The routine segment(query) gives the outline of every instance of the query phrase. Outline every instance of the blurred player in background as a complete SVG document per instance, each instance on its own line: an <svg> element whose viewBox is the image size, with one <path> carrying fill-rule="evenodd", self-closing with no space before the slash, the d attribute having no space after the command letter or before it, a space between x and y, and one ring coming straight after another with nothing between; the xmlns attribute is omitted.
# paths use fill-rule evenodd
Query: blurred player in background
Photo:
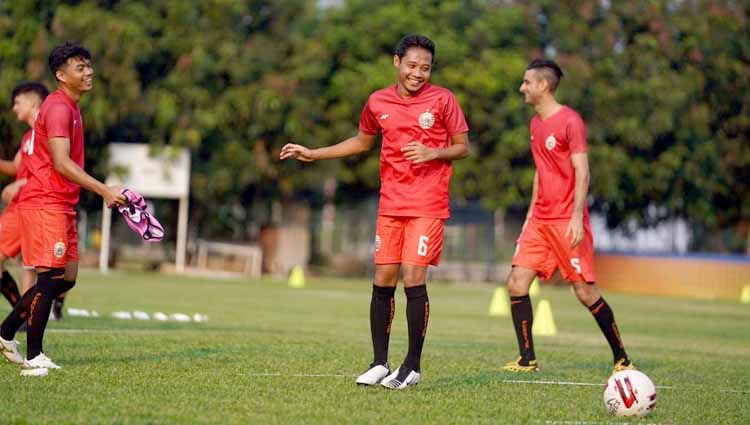
<svg viewBox="0 0 750 425"><path fill-rule="evenodd" d="M435 44L425 36L411 35L403 38L396 47L393 63L398 72L397 83L372 93L361 112L358 135L331 146L312 150L300 145L288 144L282 148L280 159L293 158L306 162L346 157L369 151L374 146L377 133L383 133L380 160L380 177L381 185L375 244L375 274L370 309L370 320L374 359L367 370L355 380L360 385L374 385L380 383L387 388L400 389L419 383L421 375L421 355L429 318L429 302L426 285L426 274L428 265L438 265L442 250L444 222L449 216L449 186L453 161L469 156L468 128L464 115L453 93L445 88L429 84L435 56ZM407 302L406 310L409 339L408 354L399 368L391 370L388 364L388 345L395 305L393 295L402 272Z"/></svg>
<svg viewBox="0 0 750 425"><path fill-rule="evenodd" d="M13 90L11 97L12 109L19 121L28 124L29 128L22 137L20 148L12 161L0 160L0 173L15 177L15 181L4 188L2 192L2 200L6 205L0 216L0 269L2 273L0 280L0 287L3 295L10 303L13 308L22 296L35 282L36 277L33 269L25 267L22 277L22 283L20 292L14 279L4 266L7 259L16 257L21 249L19 221L17 202L17 195L20 189L26 182L26 168L21 155L22 150L27 149L33 142L34 135L33 126L42 103L49 93L46 87L38 82L28 82L17 85Z"/></svg>

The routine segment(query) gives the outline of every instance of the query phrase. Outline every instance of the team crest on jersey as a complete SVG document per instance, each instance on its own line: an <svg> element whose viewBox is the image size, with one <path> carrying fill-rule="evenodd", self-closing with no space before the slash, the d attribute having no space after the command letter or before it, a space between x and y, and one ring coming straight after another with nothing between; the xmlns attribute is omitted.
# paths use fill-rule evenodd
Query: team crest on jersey
<svg viewBox="0 0 750 425"><path fill-rule="evenodd" d="M557 142L554 136L552 135L551 135L546 139L545 144L547 149L549 150L553 150L555 147L557 143Z"/></svg>
<svg viewBox="0 0 750 425"><path fill-rule="evenodd" d="M375 251L378 252L379 252L380 249L382 244L382 241L379 235L376 235L375 238Z"/></svg>
<svg viewBox="0 0 750 425"><path fill-rule="evenodd" d="M54 246L53 250L56 258L61 258L64 256L66 249L66 245L62 242L57 242Z"/></svg>
<svg viewBox="0 0 750 425"><path fill-rule="evenodd" d="M420 126L424 129L428 129L432 127L433 126L435 122L435 118L433 114L428 110L420 115L418 119L419 121Z"/></svg>

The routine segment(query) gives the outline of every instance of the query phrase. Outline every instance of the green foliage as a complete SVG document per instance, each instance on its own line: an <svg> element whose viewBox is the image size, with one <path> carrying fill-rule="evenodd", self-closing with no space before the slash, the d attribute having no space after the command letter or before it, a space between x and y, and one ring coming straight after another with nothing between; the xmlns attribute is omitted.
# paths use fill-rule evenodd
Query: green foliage
<svg viewBox="0 0 750 425"><path fill-rule="evenodd" d="M89 168L100 177L106 173L105 146L114 140L189 147L193 154L192 207L194 222L205 236L225 233L230 227L210 228L220 207L254 209L276 199L299 197L320 198L324 181L335 176L343 193L376 193L379 184L377 154L315 164L281 163L276 159L281 145L291 141L315 147L330 145L355 133L360 111L370 92L396 82L391 56L396 40L408 33L422 33L436 40L437 51L433 82L454 90L468 118L474 156L456 163L452 191L455 199L479 199L491 209L526 208L534 169L528 148L528 121L533 111L524 104L517 90L527 61L544 53L553 54L567 72L558 97L581 112L589 127L593 208L606 214L610 226L651 225L672 217L683 217L706 233L750 223L750 90L750 46L746 6L731 0L680 2L665 0L628 2L570 1L510 2L478 1L350 1L324 9L309 1L166 0L158 3L129 0L114 2L70 2L6 0L0 3L0 93L6 93L22 79L42 79L52 85L45 61L50 48L62 40L79 39L93 51L96 76L94 92L83 99ZM19 140L22 130L8 110L0 114L0 134L4 140ZM739 250L740 244L711 241L709 236L696 247ZM95 208L98 201L87 194L86 206Z"/></svg>

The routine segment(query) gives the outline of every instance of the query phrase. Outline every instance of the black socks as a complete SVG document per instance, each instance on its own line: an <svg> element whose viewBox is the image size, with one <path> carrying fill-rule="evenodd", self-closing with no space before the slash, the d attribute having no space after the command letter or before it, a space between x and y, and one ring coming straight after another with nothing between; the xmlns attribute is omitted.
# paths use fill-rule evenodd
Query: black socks
<svg viewBox="0 0 750 425"><path fill-rule="evenodd" d="M374 357L373 364L386 365L388 356L388 350L391 325L394 315L395 307L395 301L394 296L396 287L382 287L373 285L373 289L370 307L370 320Z"/></svg>
<svg viewBox="0 0 750 425"><path fill-rule="evenodd" d="M535 360L534 348L532 334L533 315L531 301L529 295L519 296L510 296L511 312L516 334L521 358L520 365L528 366L530 360Z"/></svg>
<svg viewBox="0 0 750 425"><path fill-rule="evenodd" d="M429 301L425 284L418 286L405 288L405 292L407 299L407 317L409 340L409 351L403 364L416 372L420 372L420 365L421 355L426 333L429 319Z"/></svg>
<svg viewBox="0 0 750 425"><path fill-rule="evenodd" d="M606 338L611 348L615 362L622 359L628 360L614 317L613 312L602 296L595 303L588 307Z"/></svg>
<svg viewBox="0 0 750 425"><path fill-rule="evenodd" d="M0 280L0 291L2 294L8 301L13 308L16 304L21 298L19 290L16 282L11 275L7 271L3 271Z"/></svg>

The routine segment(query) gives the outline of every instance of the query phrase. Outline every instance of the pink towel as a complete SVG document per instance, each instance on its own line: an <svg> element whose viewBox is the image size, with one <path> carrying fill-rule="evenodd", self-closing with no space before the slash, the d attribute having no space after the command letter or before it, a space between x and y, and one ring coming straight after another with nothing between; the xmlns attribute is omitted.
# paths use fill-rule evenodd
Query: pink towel
<svg viewBox="0 0 750 425"><path fill-rule="evenodd" d="M130 189L125 188L120 192L127 198L127 203L117 208L130 228L141 236L145 241L152 242L157 242L162 240L164 235L164 229L157 219L147 212L147 204L143 197Z"/></svg>

